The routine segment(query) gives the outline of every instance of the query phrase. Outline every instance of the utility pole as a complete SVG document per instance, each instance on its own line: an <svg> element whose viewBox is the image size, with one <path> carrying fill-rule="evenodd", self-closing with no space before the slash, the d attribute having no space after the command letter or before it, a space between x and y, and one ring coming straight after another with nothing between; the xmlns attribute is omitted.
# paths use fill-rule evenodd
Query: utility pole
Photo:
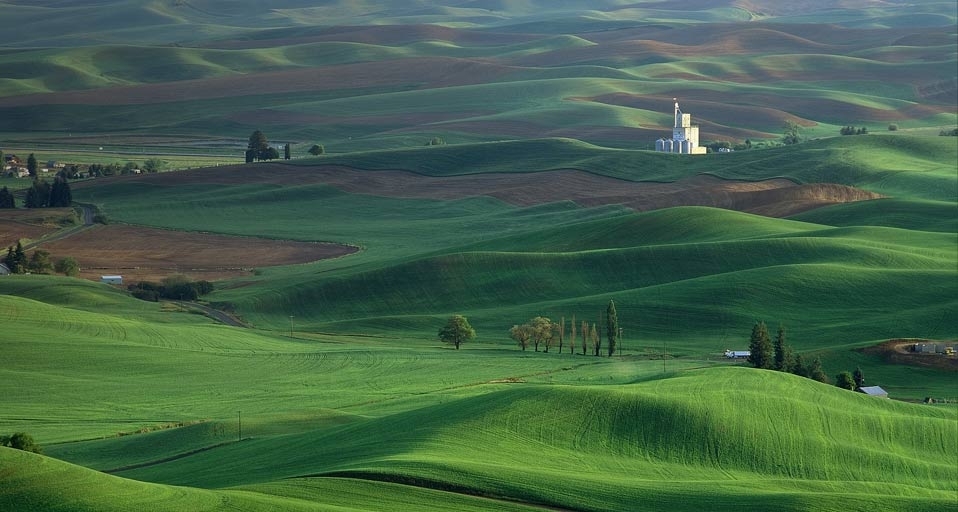
<svg viewBox="0 0 958 512"><path fill-rule="evenodd" d="M241 415L241 411L237 411L238 417L238 441L242 441L242 428Z"/></svg>
<svg viewBox="0 0 958 512"><path fill-rule="evenodd" d="M290 338L293 338L293 320L294 316L292 315L289 316L290 324Z"/></svg>

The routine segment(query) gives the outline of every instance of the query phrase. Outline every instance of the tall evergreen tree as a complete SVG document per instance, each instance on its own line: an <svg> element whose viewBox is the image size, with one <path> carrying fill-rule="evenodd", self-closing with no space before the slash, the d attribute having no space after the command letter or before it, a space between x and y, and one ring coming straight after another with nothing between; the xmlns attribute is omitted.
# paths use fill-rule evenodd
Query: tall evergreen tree
<svg viewBox="0 0 958 512"><path fill-rule="evenodd" d="M27 191L24 203L24 206L28 208L43 208L49 206L50 194L50 184L43 180L34 180L33 184Z"/></svg>
<svg viewBox="0 0 958 512"><path fill-rule="evenodd" d="M0 209L11 209L16 208L16 204L15 199L13 195L5 185L0 191Z"/></svg>
<svg viewBox="0 0 958 512"><path fill-rule="evenodd" d="M784 326L780 324L777 333L774 343L774 350L775 354L774 361L774 369L779 371L791 373L795 364L795 358L794 353L786 341L786 334Z"/></svg>
<svg viewBox="0 0 958 512"><path fill-rule="evenodd" d="M766 324L762 321L755 324L752 330L749 347L750 353L748 358L748 362L757 368L768 369L772 368L774 363L774 357L772 344L769 335Z"/></svg>
<svg viewBox="0 0 958 512"><path fill-rule="evenodd" d="M291 150L290 145L291 144L287 143L284 146L284 159L286 160L290 160L291 158Z"/></svg>
<svg viewBox="0 0 958 512"><path fill-rule="evenodd" d="M72 203L72 195L68 181L61 176L57 176L54 181L50 190L49 207L69 207Z"/></svg>
<svg viewBox="0 0 958 512"><path fill-rule="evenodd" d="M608 353L609 357L613 356L615 352L619 329L618 325L617 314L614 301L610 299L606 313L606 320L608 348Z"/></svg>
<svg viewBox="0 0 958 512"><path fill-rule="evenodd" d="M10 246L7 253L4 258L4 264L7 266L11 273L21 274L26 272L28 261L21 243L19 240L14 248L14 246Z"/></svg>
<svg viewBox="0 0 958 512"><path fill-rule="evenodd" d="M562 353L564 341L565 329L565 321L564 316L560 317L560 322L558 326L558 343L559 341L558 349L560 354Z"/></svg>
<svg viewBox="0 0 958 512"><path fill-rule="evenodd" d="M36 178L37 176L39 165L38 167L38 162L34 154L32 152L28 157L27 164L27 168L30 176Z"/></svg>
<svg viewBox="0 0 958 512"><path fill-rule="evenodd" d="M823 368L823 366L820 358L816 357L808 371L808 378L824 383L828 383L829 381L828 377Z"/></svg>
<svg viewBox="0 0 958 512"><path fill-rule="evenodd" d="M864 373L860 367L856 367L856 368L853 374L853 377L856 387L860 387L864 386L865 382Z"/></svg>

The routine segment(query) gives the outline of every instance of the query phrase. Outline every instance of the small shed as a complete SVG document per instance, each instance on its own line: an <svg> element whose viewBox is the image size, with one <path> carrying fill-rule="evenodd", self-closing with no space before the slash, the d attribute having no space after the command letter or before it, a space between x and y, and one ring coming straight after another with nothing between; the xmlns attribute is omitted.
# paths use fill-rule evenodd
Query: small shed
<svg viewBox="0 0 958 512"><path fill-rule="evenodd" d="M750 357L750 351L741 351L725 350L725 357L732 359L742 359Z"/></svg>
<svg viewBox="0 0 958 512"><path fill-rule="evenodd" d="M885 390L878 386L865 386L857 388L857 391L872 396L884 398L888 398L888 394Z"/></svg>
<svg viewBox="0 0 958 512"><path fill-rule="evenodd" d="M123 279L121 275L105 275L101 277L101 283L119 285L123 285Z"/></svg>
<svg viewBox="0 0 958 512"><path fill-rule="evenodd" d="M11 271L4 263L0 263L0 275L7 275L11 274Z"/></svg>

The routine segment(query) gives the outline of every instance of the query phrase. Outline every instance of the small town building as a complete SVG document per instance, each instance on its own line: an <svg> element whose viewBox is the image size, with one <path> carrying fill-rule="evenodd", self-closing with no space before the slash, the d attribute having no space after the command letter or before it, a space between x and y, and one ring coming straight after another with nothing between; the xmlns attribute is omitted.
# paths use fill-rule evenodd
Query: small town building
<svg viewBox="0 0 958 512"><path fill-rule="evenodd" d="M865 386L857 388L857 391L865 394L871 396L879 397L884 398L888 398L888 394L885 390L878 386Z"/></svg>
<svg viewBox="0 0 958 512"><path fill-rule="evenodd" d="M101 283L119 285L123 284L123 279L121 275L105 275L101 277Z"/></svg>

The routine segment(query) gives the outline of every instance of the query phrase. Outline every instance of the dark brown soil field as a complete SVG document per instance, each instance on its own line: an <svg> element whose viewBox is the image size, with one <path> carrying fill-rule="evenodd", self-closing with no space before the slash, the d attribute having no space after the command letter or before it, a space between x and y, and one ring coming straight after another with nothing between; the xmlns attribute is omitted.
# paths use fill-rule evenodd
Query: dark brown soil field
<svg viewBox="0 0 958 512"><path fill-rule="evenodd" d="M123 274L124 282L157 281L174 274L184 274L195 280L207 280L212 281L250 274L254 268L298 264L343 256L356 252L358 248L336 244L312 243L227 236L203 233L183 232L125 225L96 225L90 229L64 239L44 244L42 248L50 252L53 259L70 255L78 261L82 269L80 277L95 280L106 274Z"/></svg>

